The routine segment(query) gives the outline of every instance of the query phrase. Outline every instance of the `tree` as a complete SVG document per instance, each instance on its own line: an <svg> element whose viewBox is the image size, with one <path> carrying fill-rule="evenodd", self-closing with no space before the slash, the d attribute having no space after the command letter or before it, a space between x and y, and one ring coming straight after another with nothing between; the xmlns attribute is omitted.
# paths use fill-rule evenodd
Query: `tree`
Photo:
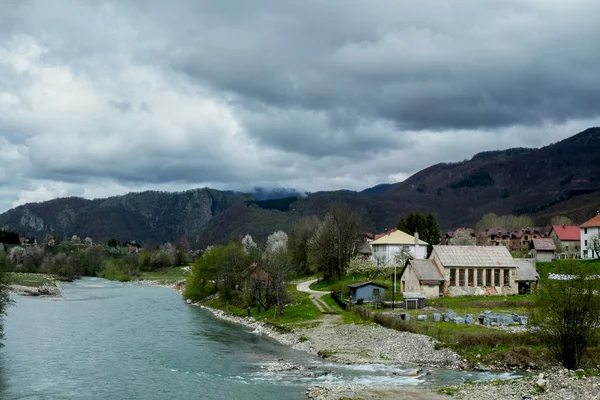
<svg viewBox="0 0 600 400"><path fill-rule="evenodd" d="M353 275L362 275L373 276L379 269L376 263L369 259L367 259L361 256L356 256L350 259L348 266L346 270L346 274Z"/></svg>
<svg viewBox="0 0 600 400"><path fill-rule="evenodd" d="M6 261L6 254L2 251L0 254L0 340L4 338L4 326L3 324L7 309L12 303L9 294L9 286L6 274L2 264ZM0 341L0 348L4 344ZM2 261L2 257L4 257L4 262Z"/></svg>
<svg viewBox="0 0 600 400"><path fill-rule="evenodd" d="M174 265L186 265L189 261L189 254L190 248L188 240L185 235L179 238L176 242L174 246L174 251L173 255L174 259Z"/></svg>
<svg viewBox="0 0 600 400"><path fill-rule="evenodd" d="M258 246L256 242L255 242L250 234L246 234L242 239L241 243L243 248L246 255L255 255L258 249Z"/></svg>
<svg viewBox="0 0 600 400"><path fill-rule="evenodd" d="M268 236L266 243L265 251L267 254L271 253L275 253L283 251L287 251L288 236L285 232L281 231L277 231Z"/></svg>
<svg viewBox="0 0 600 400"><path fill-rule="evenodd" d="M589 240L589 244L588 248L595 252L596 256L596 257L600 257L600 233L596 234L598 235L592 236Z"/></svg>
<svg viewBox="0 0 600 400"><path fill-rule="evenodd" d="M574 225L573 221L569 218L565 216L555 216L551 218L551 225Z"/></svg>
<svg viewBox="0 0 600 400"><path fill-rule="evenodd" d="M293 225L288 241L288 247L290 251L291 261L296 270L297 275L302 276L308 275L312 272L309 266L308 257L308 244L309 240L321 223L318 217L314 216L300 218L298 222Z"/></svg>
<svg viewBox="0 0 600 400"><path fill-rule="evenodd" d="M433 245L439 244L441 239L441 234L439 226L435 217L431 211L426 215L422 215L420 211L410 212L407 216L401 217L396 228L411 235L418 232L419 238L428 243L428 255L431 253Z"/></svg>
<svg viewBox="0 0 600 400"><path fill-rule="evenodd" d="M476 225L476 232L484 232L489 229L494 228L501 228L509 230L516 230L533 227L533 221L530 216L524 215L517 216L511 215L507 215L499 216L494 213L489 213L484 215L480 221Z"/></svg>
<svg viewBox="0 0 600 400"><path fill-rule="evenodd" d="M562 280L547 280L544 284L536 301L536 306L532 321L538 328L539 333L551 352L564 367L573 370L578 368L587 347L595 343L600 339L597 327L600 323L600 280L595 276L593 271L578 266L573 262L563 268L560 272L573 278L572 279Z"/></svg>
<svg viewBox="0 0 600 400"><path fill-rule="evenodd" d="M464 245L475 245L475 239L468 230L464 229L457 229L455 232L454 236L449 240L449 245L455 246Z"/></svg>
<svg viewBox="0 0 600 400"><path fill-rule="evenodd" d="M275 305L275 317L283 316L285 305L290 297L287 289L286 282L288 278L293 270L288 251L282 245L282 237L278 235L279 236L275 238L278 244L271 248L271 250L265 252L262 263L264 269L268 275L268 280L267 285L261 284L265 291L265 296L270 304ZM268 310L269 305L265 306ZM287 234L285 237L287 243Z"/></svg>
<svg viewBox="0 0 600 400"><path fill-rule="evenodd" d="M308 242L309 254L309 263L315 266L317 270L323 272L325 280L333 278L341 279L350 260L354 254L356 243L360 242L362 222L360 215L343 206L334 206L327 213L322 224L318 228Z"/></svg>

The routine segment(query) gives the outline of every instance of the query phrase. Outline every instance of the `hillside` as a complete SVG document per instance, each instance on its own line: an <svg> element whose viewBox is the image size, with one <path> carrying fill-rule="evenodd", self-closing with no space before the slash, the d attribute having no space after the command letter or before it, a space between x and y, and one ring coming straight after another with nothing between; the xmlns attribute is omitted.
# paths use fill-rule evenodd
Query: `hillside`
<svg viewBox="0 0 600 400"><path fill-rule="evenodd" d="M288 230L299 217L311 215L323 215L332 204L345 204L364 215L364 230L380 231L394 226L402 214L417 209L424 211L433 210L443 228L474 225L486 212L529 214L541 225L546 224L553 215L568 215L578 223L586 220L600 209L600 128L591 128L563 141L538 149L520 148L479 153L465 162L434 165L415 174L402 183L380 185L362 192L342 191L316 192L300 198L294 190L284 190L278 195L255 195L220 191L206 188L177 193L155 192L151 191L95 200L64 198L21 206L0 215L0 226L40 238L51 232L66 237L76 234L82 237L88 236L101 241L111 238L157 243L176 240L185 234L193 246L201 247L249 233L260 240L275 230Z"/></svg>

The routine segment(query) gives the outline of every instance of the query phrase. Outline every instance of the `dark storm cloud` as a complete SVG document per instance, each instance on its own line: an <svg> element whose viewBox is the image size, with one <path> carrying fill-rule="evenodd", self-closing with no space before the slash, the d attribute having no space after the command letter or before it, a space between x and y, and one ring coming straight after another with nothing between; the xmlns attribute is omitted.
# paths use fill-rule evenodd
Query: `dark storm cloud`
<svg viewBox="0 0 600 400"><path fill-rule="evenodd" d="M459 1L316 1L289 2L260 0L231 2L183 0L168 2L152 0L90 2L81 0L0 1L0 159L0 180L9 191L0 191L0 209L27 201L69 194L95 196L154 186L173 188L204 184L235 189L257 185L295 187L308 190L347 188L358 189L381 182L399 180L433 163L464 159L479 151L505 147L542 145L565 137L599 121L600 47L596 45L600 30L596 20L600 7L597 1L508 0L503 2Z"/></svg>

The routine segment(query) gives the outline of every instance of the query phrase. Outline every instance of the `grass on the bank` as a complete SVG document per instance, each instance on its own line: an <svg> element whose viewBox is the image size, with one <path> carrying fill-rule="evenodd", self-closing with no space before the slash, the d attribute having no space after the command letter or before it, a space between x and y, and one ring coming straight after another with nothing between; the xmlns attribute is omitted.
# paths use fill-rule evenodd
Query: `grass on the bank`
<svg viewBox="0 0 600 400"><path fill-rule="evenodd" d="M147 272L142 272L138 279L143 280L171 281L175 282L186 279L188 272L184 268L186 267L168 267L166 268L162 268L155 271Z"/></svg>
<svg viewBox="0 0 600 400"><path fill-rule="evenodd" d="M14 285L18 285L32 287L51 286L55 286L55 282L58 278L52 275L47 274L33 273L22 273L10 272L6 273L6 277L9 284Z"/></svg>
<svg viewBox="0 0 600 400"><path fill-rule="evenodd" d="M285 307L283 315L275 319L274 310L272 307L266 312L263 308L259 313L257 307L251 308L251 316L259 320L271 323L275 325L284 327L293 325L297 326L298 323L314 321L320 317L321 313L309 298L310 294L302 292L296 291L296 285L290 284L288 287L292 300L287 307ZM208 306L219 309L240 317L247 317L247 308L232 305L218 298L207 302Z"/></svg>

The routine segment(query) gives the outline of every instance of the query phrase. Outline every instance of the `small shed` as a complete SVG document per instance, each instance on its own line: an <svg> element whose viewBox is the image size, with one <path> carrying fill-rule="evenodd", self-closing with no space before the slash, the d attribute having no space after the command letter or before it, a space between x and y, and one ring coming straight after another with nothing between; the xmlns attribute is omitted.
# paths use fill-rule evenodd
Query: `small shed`
<svg viewBox="0 0 600 400"><path fill-rule="evenodd" d="M357 302L360 298L364 302L377 302L384 301L385 297L385 291L386 287L382 285L376 283L370 282L362 282L348 285L350 291L350 295L352 302Z"/></svg>
<svg viewBox="0 0 600 400"><path fill-rule="evenodd" d="M403 292L403 296L405 305L405 309L409 309L411 308L415 309L420 308L425 308L425 294L418 292Z"/></svg>
<svg viewBox="0 0 600 400"><path fill-rule="evenodd" d="M541 238L537 239L533 239L530 244L530 257L535 259L536 261L545 262L549 262L555 259L556 252L556 248L555 244L553 240L549 238Z"/></svg>
<svg viewBox="0 0 600 400"><path fill-rule="evenodd" d="M372 254L372 250L370 245L367 243L360 243L357 247L356 251L357 255L359 255L366 259L370 258Z"/></svg>
<svg viewBox="0 0 600 400"><path fill-rule="evenodd" d="M535 259L515 259L517 267L516 274L516 280L518 287L519 294L531 294L536 287L539 280L539 275L536 268L536 263Z"/></svg>

